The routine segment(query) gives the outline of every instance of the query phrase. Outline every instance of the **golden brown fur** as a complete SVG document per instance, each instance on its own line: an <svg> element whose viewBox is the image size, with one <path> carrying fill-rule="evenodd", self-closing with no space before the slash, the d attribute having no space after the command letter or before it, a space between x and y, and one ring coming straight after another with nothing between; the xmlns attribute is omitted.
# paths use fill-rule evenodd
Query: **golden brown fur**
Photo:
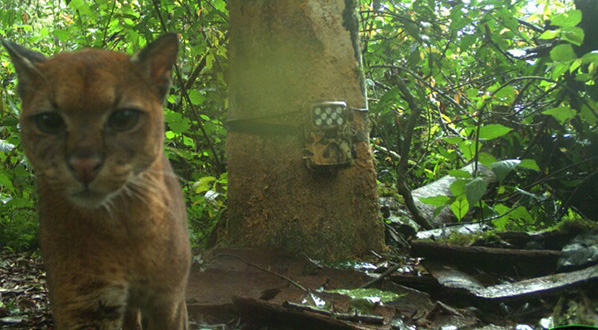
<svg viewBox="0 0 598 330"><path fill-rule="evenodd" d="M189 269L190 255L187 234L185 209L179 184L162 150L163 132L162 102L169 85L171 71L178 49L177 36L173 34L160 38L133 58L120 53L98 50L87 50L71 53L61 53L49 59L10 42L3 41L13 60L19 79L19 91L23 102L20 121L24 149L37 174L40 203L40 238L56 330L74 329L131 330L139 328L154 330L187 329L187 316L184 294Z"/></svg>

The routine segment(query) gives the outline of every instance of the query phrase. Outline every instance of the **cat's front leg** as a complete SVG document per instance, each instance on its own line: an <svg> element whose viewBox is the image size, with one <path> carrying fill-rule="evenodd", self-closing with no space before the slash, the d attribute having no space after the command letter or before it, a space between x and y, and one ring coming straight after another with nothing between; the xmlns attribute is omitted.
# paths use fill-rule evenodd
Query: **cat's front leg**
<svg viewBox="0 0 598 330"><path fill-rule="evenodd" d="M123 319L125 314L128 294L127 284L116 284L106 285L99 282L89 282L76 285L65 285L56 287L53 292L51 301L55 322L55 330L120 330L123 325Z"/></svg>
<svg viewBox="0 0 598 330"><path fill-rule="evenodd" d="M185 301L184 297L173 297L173 299L162 299L151 304L151 305L148 311L148 330L188 330L187 310Z"/></svg>

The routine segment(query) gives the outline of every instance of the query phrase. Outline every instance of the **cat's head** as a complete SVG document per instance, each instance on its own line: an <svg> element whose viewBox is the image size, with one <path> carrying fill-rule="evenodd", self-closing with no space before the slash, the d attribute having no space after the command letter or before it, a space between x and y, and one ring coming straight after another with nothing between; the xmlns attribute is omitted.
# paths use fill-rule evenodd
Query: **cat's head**
<svg viewBox="0 0 598 330"><path fill-rule="evenodd" d="M17 72L19 86L18 90L22 100L20 124L25 152L35 169L41 184L65 196L79 206L93 208L99 207L118 194L162 156L163 124L162 104L170 83L171 73L178 51L178 39L176 34L167 34L149 45L133 57L116 52L89 49L76 52L61 53L49 58L8 41L2 40L3 45L8 51Z"/></svg>

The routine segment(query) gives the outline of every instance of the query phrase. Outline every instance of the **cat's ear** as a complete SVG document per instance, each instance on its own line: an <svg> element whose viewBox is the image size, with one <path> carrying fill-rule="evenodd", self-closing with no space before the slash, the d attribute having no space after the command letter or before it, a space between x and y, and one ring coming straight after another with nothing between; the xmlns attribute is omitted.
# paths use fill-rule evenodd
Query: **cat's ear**
<svg viewBox="0 0 598 330"><path fill-rule="evenodd" d="M37 64L42 63L48 60L48 58L39 52L32 51L13 42L0 38L0 41L9 54L18 77L19 82L18 93L22 96L25 90L30 87L35 78L44 78L42 73L38 69Z"/></svg>
<svg viewBox="0 0 598 330"><path fill-rule="evenodd" d="M172 75L172 70L177 58L179 43L177 33L169 33L159 38L147 46L131 59L134 63L138 63L143 75L157 87L161 98L164 98L169 89Z"/></svg>

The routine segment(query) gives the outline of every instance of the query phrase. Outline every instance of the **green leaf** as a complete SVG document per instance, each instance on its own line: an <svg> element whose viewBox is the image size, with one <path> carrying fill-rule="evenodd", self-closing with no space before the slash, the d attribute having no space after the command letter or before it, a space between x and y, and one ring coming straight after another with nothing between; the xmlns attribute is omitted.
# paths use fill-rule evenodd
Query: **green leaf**
<svg viewBox="0 0 598 330"><path fill-rule="evenodd" d="M551 65L552 71L551 78L553 79L557 79L563 75L563 74L569 70L570 66L570 62L556 62Z"/></svg>
<svg viewBox="0 0 598 330"><path fill-rule="evenodd" d="M492 155L488 153L484 152L480 152L478 155L478 162L489 167L492 165L490 164L497 162L497 158Z"/></svg>
<svg viewBox="0 0 598 330"><path fill-rule="evenodd" d="M212 183L218 180L216 178L212 176L207 176L201 178L196 182L192 186L195 193L200 193L205 192L211 189L212 189Z"/></svg>
<svg viewBox="0 0 598 330"><path fill-rule="evenodd" d="M466 94L468 98L473 99L480 97L480 95L481 95L479 90L474 88L469 88L468 90L467 88Z"/></svg>
<svg viewBox="0 0 598 330"><path fill-rule="evenodd" d="M585 35L584 30L578 27L568 27L563 29L561 33L561 38L577 46L581 46L585 37Z"/></svg>
<svg viewBox="0 0 598 330"><path fill-rule="evenodd" d="M188 131L191 126L190 122L187 118L183 118L183 120L179 122L173 122L169 123L169 128L175 133L180 134Z"/></svg>
<svg viewBox="0 0 598 330"><path fill-rule="evenodd" d="M547 31L546 31L540 35L539 39L543 39L545 40L549 39L553 39L560 35L561 30L549 30Z"/></svg>
<svg viewBox="0 0 598 330"><path fill-rule="evenodd" d="M226 1L222 0L216 0L211 2L217 10L224 12L226 12Z"/></svg>
<svg viewBox="0 0 598 330"><path fill-rule="evenodd" d="M11 117L6 117L4 118L0 118L0 126L17 126L19 122L17 118Z"/></svg>
<svg viewBox="0 0 598 330"><path fill-rule="evenodd" d="M537 171L540 171L540 169L535 160L531 159L522 159L518 166L522 168L525 168Z"/></svg>
<svg viewBox="0 0 598 330"><path fill-rule="evenodd" d="M458 196L466 194L465 193L465 186L469 180L458 179L452 183L449 189L450 193L454 196Z"/></svg>
<svg viewBox="0 0 598 330"><path fill-rule="evenodd" d="M466 171L462 170L451 170L447 173L451 176L457 178L464 178L468 179L472 177L472 174Z"/></svg>
<svg viewBox="0 0 598 330"><path fill-rule="evenodd" d="M172 111L167 111L165 114L165 120L168 124L168 127L175 133L180 134L188 131L191 126L190 120L188 118L184 117L179 113Z"/></svg>
<svg viewBox="0 0 598 330"><path fill-rule="evenodd" d="M206 99L206 97L202 95L200 91L193 89L192 91L191 89L188 93L191 103L195 105L199 105L203 103Z"/></svg>
<svg viewBox="0 0 598 330"><path fill-rule="evenodd" d="M365 299L372 300L385 303L393 301L399 299L401 295L388 291L382 291L377 289L365 288L358 288L356 289L346 289L326 290L326 292L335 293L346 295L354 299Z"/></svg>
<svg viewBox="0 0 598 330"><path fill-rule="evenodd" d="M55 31L54 29L54 35L57 37L59 41L64 42L70 39L70 32L67 30L56 29Z"/></svg>
<svg viewBox="0 0 598 330"><path fill-rule="evenodd" d="M32 173L26 170L26 168L22 165L17 165L13 170L14 175L19 178L24 178L32 176Z"/></svg>
<svg viewBox="0 0 598 330"><path fill-rule="evenodd" d="M0 187L9 191L14 191L14 187L11 180L10 179L5 173L0 172Z"/></svg>
<svg viewBox="0 0 598 330"><path fill-rule="evenodd" d="M455 200L450 206L451 211L453 212L459 221L463 219L469 210L469 205L467 200L464 196L460 198L456 198Z"/></svg>
<svg viewBox="0 0 598 330"><path fill-rule="evenodd" d="M515 98L518 92L517 91L513 86L505 86L496 92L493 96L496 100L498 100L501 104L505 104L507 105L511 103Z"/></svg>
<svg viewBox="0 0 598 330"><path fill-rule="evenodd" d="M501 231L505 231L507 227L507 226L510 222L510 213L511 208L502 204L498 204L494 206L494 211L498 214L499 218L492 220L493 225L499 230Z"/></svg>
<svg viewBox="0 0 598 330"><path fill-rule="evenodd" d="M13 208L23 208L32 207L33 202L30 200L22 198L14 198L7 202L7 205Z"/></svg>
<svg viewBox="0 0 598 330"><path fill-rule="evenodd" d="M598 50L594 50L590 52L583 55L582 58L583 63L587 64L588 63L598 63Z"/></svg>
<svg viewBox="0 0 598 330"><path fill-rule="evenodd" d="M577 59L573 61L572 62L569 68L569 72L571 73L573 72L581 66L582 62L582 60L581 59Z"/></svg>
<svg viewBox="0 0 598 330"><path fill-rule="evenodd" d="M579 10L572 10L556 15L552 17L550 23L556 26L563 27L571 27L575 26L581 22L582 18L582 12Z"/></svg>
<svg viewBox="0 0 598 330"><path fill-rule="evenodd" d="M476 205L485 193L488 185L488 183L481 178L477 177L465 185L465 194L469 205Z"/></svg>
<svg viewBox="0 0 598 330"><path fill-rule="evenodd" d="M553 108L543 111L542 113L553 117L559 121L560 123L564 123L575 116L576 115L576 111L575 110L570 108L570 107L563 106L561 107Z"/></svg>
<svg viewBox="0 0 598 330"><path fill-rule="evenodd" d="M525 221L527 223L529 223L533 221L533 219L531 215L526 208L522 206L519 206L513 210L509 216L513 219L517 219Z"/></svg>
<svg viewBox="0 0 598 330"><path fill-rule="evenodd" d="M476 150L475 149L475 145L474 141L470 140L463 140L463 141L458 144L458 145L463 157L466 162L472 159L475 154ZM482 143L478 143L478 148L477 152L482 147Z"/></svg>
<svg viewBox="0 0 598 330"><path fill-rule="evenodd" d="M484 126L480 128L480 134L479 138L485 140L489 140L497 138L506 134L509 133L512 129L507 127L500 124L490 124Z"/></svg>
<svg viewBox="0 0 598 330"><path fill-rule="evenodd" d="M579 73L575 75L575 80L578 81L583 82L587 82L593 79L593 76L590 74L583 73Z"/></svg>
<svg viewBox="0 0 598 330"><path fill-rule="evenodd" d="M88 5L85 1L81 0L72 0L69 2L69 6L72 7L78 11L82 14L87 15L92 15L92 13Z"/></svg>
<svg viewBox="0 0 598 330"><path fill-rule="evenodd" d="M577 58L577 56L574 51L571 44L562 44L554 47L550 52L550 56L553 61L558 62L569 61Z"/></svg>
<svg viewBox="0 0 598 330"><path fill-rule="evenodd" d="M450 200L450 197L441 195L437 196L429 197L425 197L417 198L420 202L434 206L439 207L447 205Z"/></svg>
<svg viewBox="0 0 598 330"><path fill-rule="evenodd" d="M598 119L595 115L595 112L587 106L583 105L579 115L585 122L591 125L595 125L598 123Z"/></svg>
<svg viewBox="0 0 598 330"><path fill-rule="evenodd" d="M500 217L492 220L493 227L494 226L499 232L502 231L506 231L506 227L510 220L508 216L502 216Z"/></svg>
<svg viewBox="0 0 598 330"><path fill-rule="evenodd" d="M521 160L515 159L508 159L510 160L505 160L494 163L490 166L492 170L496 176L497 180L500 181L504 180L511 171L521 163Z"/></svg>

